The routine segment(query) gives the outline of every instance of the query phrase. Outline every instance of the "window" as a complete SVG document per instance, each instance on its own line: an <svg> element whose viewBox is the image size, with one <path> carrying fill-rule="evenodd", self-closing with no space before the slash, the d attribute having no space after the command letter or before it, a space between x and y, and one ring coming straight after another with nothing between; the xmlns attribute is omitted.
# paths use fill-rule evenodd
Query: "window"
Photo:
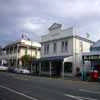
<svg viewBox="0 0 100 100"><path fill-rule="evenodd" d="M80 51L83 52L83 43L84 42L80 41Z"/></svg>
<svg viewBox="0 0 100 100"><path fill-rule="evenodd" d="M53 52L56 53L56 50L57 46L55 42L53 45Z"/></svg>
<svg viewBox="0 0 100 100"><path fill-rule="evenodd" d="M46 54L46 45L44 45L44 54Z"/></svg>
<svg viewBox="0 0 100 100"><path fill-rule="evenodd" d="M62 53L63 52L67 52L68 50L68 41L62 41L61 48Z"/></svg>
<svg viewBox="0 0 100 100"><path fill-rule="evenodd" d="M49 44L45 44L44 47L44 54L49 54Z"/></svg>
<svg viewBox="0 0 100 100"><path fill-rule="evenodd" d="M67 73L72 73L72 63L64 63L64 72Z"/></svg>
<svg viewBox="0 0 100 100"><path fill-rule="evenodd" d="M49 52L49 44L47 44L47 55Z"/></svg>
<svg viewBox="0 0 100 100"><path fill-rule="evenodd" d="M62 41L61 50L63 53L64 51L64 41Z"/></svg>
<svg viewBox="0 0 100 100"><path fill-rule="evenodd" d="M65 41L65 51L67 51L68 47L68 43L69 42Z"/></svg>
<svg viewBox="0 0 100 100"><path fill-rule="evenodd" d="M49 63L48 62L44 62L42 63L41 64L41 71L44 72L49 72Z"/></svg>

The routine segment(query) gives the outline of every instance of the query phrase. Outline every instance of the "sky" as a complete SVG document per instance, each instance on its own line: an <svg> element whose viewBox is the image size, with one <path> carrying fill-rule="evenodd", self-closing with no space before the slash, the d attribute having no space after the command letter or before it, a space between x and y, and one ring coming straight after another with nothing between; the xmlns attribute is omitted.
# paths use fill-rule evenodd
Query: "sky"
<svg viewBox="0 0 100 100"><path fill-rule="evenodd" d="M64 28L67 28L72 26L77 28L79 30L79 34L82 36L86 36L86 32L90 34L90 39L94 41L100 39L100 0L0 0L0 45L3 45L9 42L17 40L21 38L21 34L24 33L26 33L28 37L34 41L40 41L40 37L43 35L48 33L48 27L54 23L56 22L62 24Z"/></svg>

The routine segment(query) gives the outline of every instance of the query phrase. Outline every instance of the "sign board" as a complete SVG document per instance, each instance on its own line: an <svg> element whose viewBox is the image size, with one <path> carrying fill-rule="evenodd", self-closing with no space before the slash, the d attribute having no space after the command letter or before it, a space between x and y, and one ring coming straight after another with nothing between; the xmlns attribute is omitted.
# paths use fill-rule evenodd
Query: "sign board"
<svg viewBox="0 0 100 100"><path fill-rule="evenodd" d="M100 59L100 55L93 55L89 56L84 56L84 60L96 60Z"/></svg>

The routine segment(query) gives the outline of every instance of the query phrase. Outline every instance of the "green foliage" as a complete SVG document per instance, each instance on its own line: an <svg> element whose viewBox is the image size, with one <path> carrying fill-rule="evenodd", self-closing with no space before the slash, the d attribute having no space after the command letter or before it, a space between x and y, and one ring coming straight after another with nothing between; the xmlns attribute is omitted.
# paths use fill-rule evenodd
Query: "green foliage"
<svg viewBox="0 0 100 100"><path fill-rule="evenodd" d="M31 57L30 55L25 55L20 59L22 60L22 64L25 66L26 65L31 65L33 59L35 59L35 57Z"/></svg>
<svg viewBox="0 0 100 100"><path fill-rule="evenodd" d="M22 63L24 64L28 64L30 62L31 58L29 55L24 55L22 58Z"/></svg>

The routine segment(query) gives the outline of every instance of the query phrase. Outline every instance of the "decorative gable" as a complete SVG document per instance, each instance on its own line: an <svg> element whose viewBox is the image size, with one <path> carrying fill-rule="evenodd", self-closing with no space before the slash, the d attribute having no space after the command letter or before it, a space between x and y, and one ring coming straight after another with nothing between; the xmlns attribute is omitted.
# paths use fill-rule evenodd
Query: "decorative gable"
<svg viewBox="0 0 100 100"><path fill-rule="evenodd" d="M49 27L48 30L51 31L57 29L61 29L62 25L62 24L55 23Z"/></svg>

